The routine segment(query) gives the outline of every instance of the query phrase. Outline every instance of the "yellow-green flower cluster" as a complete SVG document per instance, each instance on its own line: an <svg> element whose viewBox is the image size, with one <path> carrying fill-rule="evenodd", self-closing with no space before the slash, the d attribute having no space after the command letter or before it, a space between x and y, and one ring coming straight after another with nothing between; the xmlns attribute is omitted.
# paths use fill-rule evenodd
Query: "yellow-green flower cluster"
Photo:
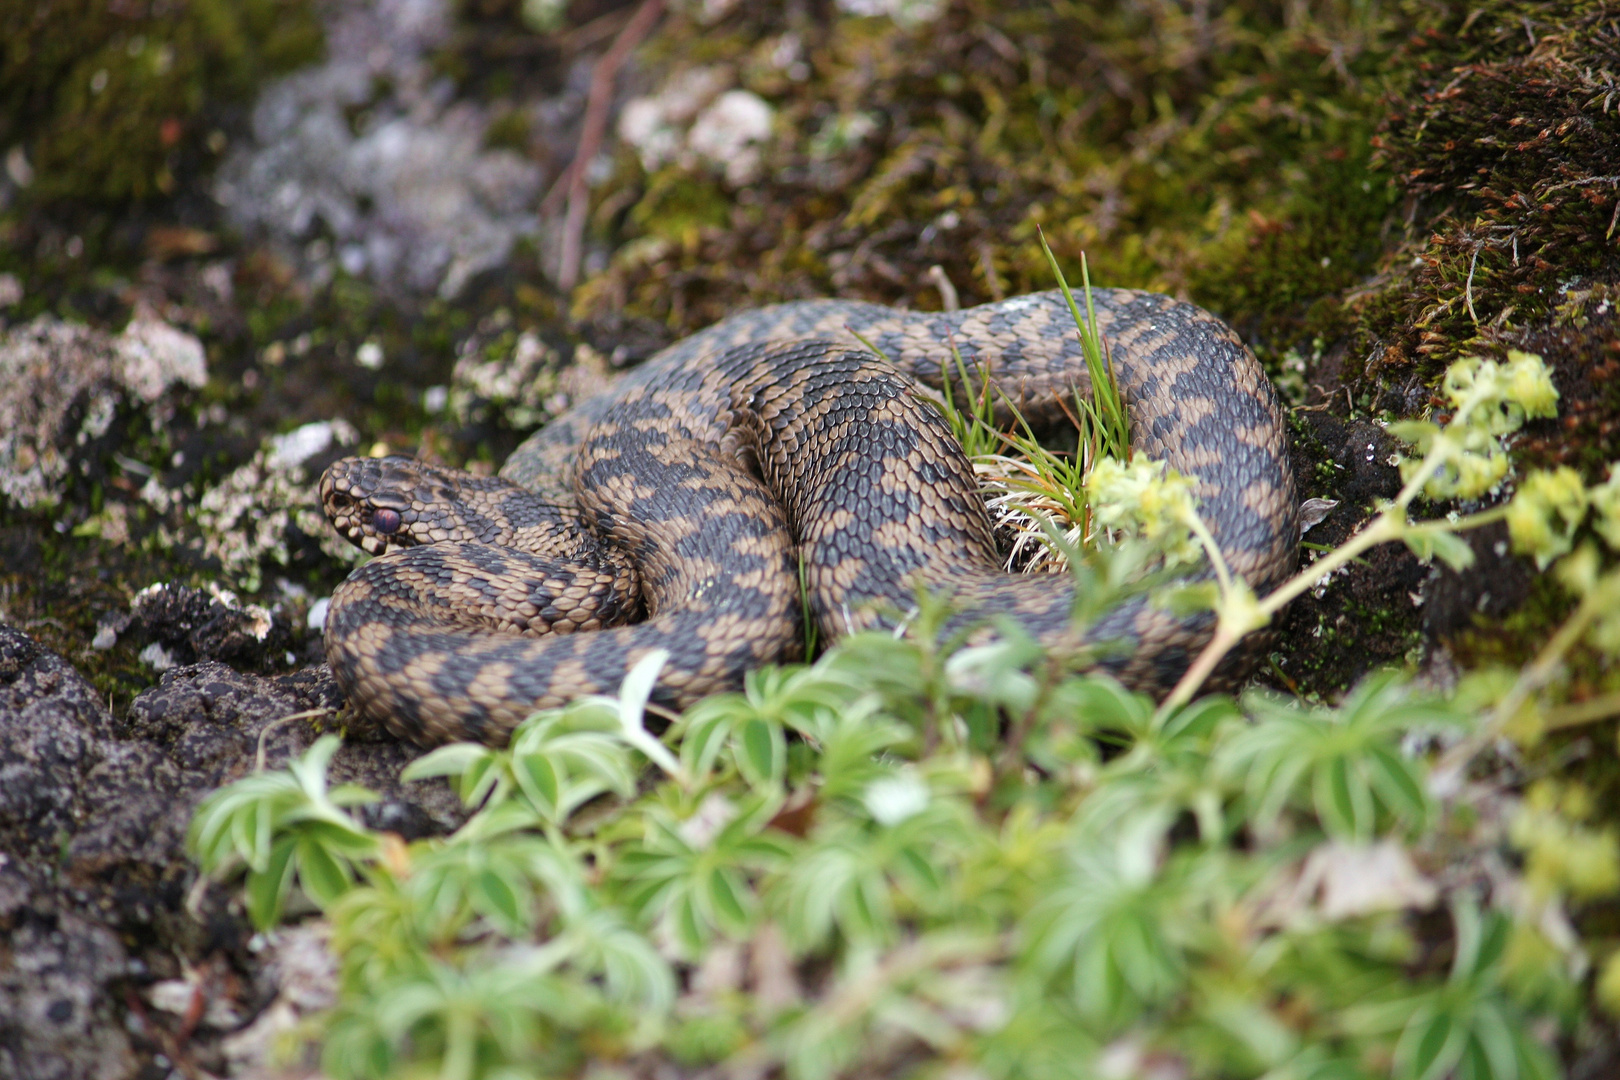
<svg viewBox="0 0 1620 1080"><path fill-rule="evenodd" d="M1605 483L1589 490L1590 501L1595 516L1594 525L1599 535L1611 549L1620 552L1620 461L1610 465L1608 478Z"/></svg>
<svg viewBox="0 0 1620 1080"><path fill-rule="evenodd" d="M1461 359L1449 367L1442 389L1454 412L1446 427L1422 420L1389 424L1390 432L1413 444L1420 456L1401 460L1402 480L1409 482L1421 472L1429 472L1423 491L1431 499L1480 498L1506 477L1509 461L1497 439L1517 429L1529 418L1556 416L1558 396L1540 356L1511 350L1506 363L1475 357Z"/></svg>
<svg viewBox="0 0 1620 1080"><path fill-rule="evenodd" d="M1610 548L1620 553L1620 461L1611 465L1606 483L1587 489L1576 471L1568 467L1536 472L1526 477L1506 512L1506 519L1516 551L1533 555L1542 569L1551 561L1570 551L1576 529L1585 521L1589 507L1593 512L1593 528ZM1584 551L1561 567L1566 583L1578 596L1589 592L1596 573L1596 551Z"/></svg>
<svg viewBox="0 0 1620 1080"><path fill-rule="evenodd" d="M1084 485L1097 526L1133 537L1141 537L1162 550L1168 565L1196 562L1202 553L1191 532L1196 518L1196 501L1191 480L1157 462L1138 455L1128 464L1106 456L1097 460Z"/></svg>
<svg viewBox="0 0 1620 1080"><path fill-rule="evenodd" d="M1419 454L1417 459L1404 458L1399 462L1403 482L1408 482L1424 465L1424 460L1437 449L1443 456L1441 464L1425 482L1424 492L1430 499L1479 498L1492 490L1506 475L1509 462L1496 437L1484 428L1452 425L1444 429L1429 422L1401 422L1388 425L1391 432L1413 443Z"/></svg>
<svg viewBox="0 0 1620 1080"><path fill-rule="evenodd" d="M1557 416L1558 393L1540 356L1509 349L1507 364L1475 357L1461 359L1450 366L1444 378L1443 390L1454 409L1455 421L1483 427L1495 436L1518 430L1528 418Z"/></svg>
<svg viewBox="0 0 1620 1080"><path fill-rule="evenodd" d="M1594 614L1587 640L1598 649L1610 655L1620 656L1620 570L1602 573L1602 560L1596 545L1587 542L1569 556L1561 560L1555 570L1560 581L1570 593L1593 606Z"/></svg>
<svg viewBox="0 0 1620 1080"><path fill-rule="evenodd" d="M1570 551L1575 531L1585 518L1588 507L1588 494L1579 474L1573 468L1561 467L1553 471L1538 471L1527 476L1507 509L1506 521L1516 551L1534 556L1538 568L1544 569L1552 560Z"/></svg>
<svg viewBox="0 0 1620 1080"><path fill-rule="evenodd" d="M1592 815L1591 797L1581 785L1560 785L1544 780L1531 786L1508 831L1513 845L1526 853L1525 872L1528 885L1542 898L1564 894L1583 899L1599 898L1620 891L1620 844L1612 827L1594 830L1579 824Z"/></svg>

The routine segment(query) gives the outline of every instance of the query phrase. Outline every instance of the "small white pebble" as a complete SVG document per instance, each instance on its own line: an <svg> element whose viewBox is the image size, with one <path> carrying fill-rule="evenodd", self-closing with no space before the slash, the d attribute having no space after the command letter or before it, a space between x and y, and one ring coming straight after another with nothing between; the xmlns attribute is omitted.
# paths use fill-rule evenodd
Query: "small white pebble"
<svg viewBox="0 0 1620 1080"><path fill-rule="evenodd" d="M269 442L270 451L266 459L266 466L275 471L283 471L297 466L312 457L327 450L334 439L334 426L328 421L313 421L285 434L272 437Z"/></svg>
<svg viewBox="0 0 1620 1080"><path fill-rule="evenodd" d="M307 628L319 632L323 631L330 603L330 597L323 597L315 602L310 608L307 618Z"/></svg>
<svg viewBox="0 0 1620 1080"><path fill-rule="evenodd" d="M102 624L98 626L91 643L91 648L100 651L110 650L117 642L117 634L111 625Z"/></svg>
<svg viewBox="0 0 1620 1080"><path fill-rule="evenodd" d="M160 643L154 642L144 648L139 655L139 660L152 667L155 671L160 672L176 667L176 662L170 653Z"/></svg>
<svg viewBox="0 0 1620 1080"><path fill-rule="evenodd" d="M374 341L368 340L359 347L356 354L356 360L361 366L371 370L380 369L384 362L384 354L380 344Z"/></svg>

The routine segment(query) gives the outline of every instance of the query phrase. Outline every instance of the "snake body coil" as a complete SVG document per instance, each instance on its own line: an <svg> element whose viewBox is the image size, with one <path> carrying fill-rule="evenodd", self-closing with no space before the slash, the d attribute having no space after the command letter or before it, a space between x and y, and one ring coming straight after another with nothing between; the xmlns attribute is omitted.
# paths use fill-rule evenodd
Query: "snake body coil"
<svg viewBox="0 0 1620 1080"><path fill-rule="evenodd" d="M987 371L1001 396L1036 426L1061 419L1061 402L1089 380L1065 301L1049 292L942 315L838 301L797 302L741 313L678 343L541 430L514 453L496 480L394 458L341 460L320 481L324 506L338 531L380 557L360 568L334 593L326 626L327 654L350 703L406 739L429 745L457 738L501 743L528 713L589 693L613 693L634 661L654 648L670 653L652 699L673 709L740 684L746 669L800 656L799 563L823 641L878 624L913 605L917 584L950 594L965 620L1009 616L1040 641L1071 650L1072 587L1067 580L1002 573L970 464L925 396L942 390L955 347L970 372ZM1259 365L1231 330L1199 308L1152 293L1095 289L1096 315L1131 415L1134 447L1194 479L1202 513L1230 566L1263 595L1292 569L1297 533L1283 417ZM1111 611L1088 635L1125 644L1101 662L1130 686L1162 693L1211 634L1210 615L1179 618L1139 600ZM857 349L852 331L884 356Z"/></svg>

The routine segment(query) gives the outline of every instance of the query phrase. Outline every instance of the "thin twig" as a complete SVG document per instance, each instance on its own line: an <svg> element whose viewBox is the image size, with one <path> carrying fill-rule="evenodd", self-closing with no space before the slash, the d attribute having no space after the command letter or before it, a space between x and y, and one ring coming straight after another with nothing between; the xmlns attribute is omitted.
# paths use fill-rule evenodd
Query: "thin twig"
<svg viewBox="0 0 1620 1080"><path fill-rule="evenodd" d="M578 281L588 206L587 172L590 161L595 157L605 132L617 75L632 51L651 30L663 12L663 0L644 0L593 68L579 143L574 157L566 171L568 199L561 240L557 285L564 292L571 290Z"/></svg>
<svg viewBox="0 0 1620 1080"><path fill-rule="evenodd" d="M255 772L263 772L266 767L266 739L270 732L283 725L295 721L315 718L334 713L338 711L327 706L290 714L269 722L258 733Z"/></svg>
<svg viewBox="0 0 1620 1080"><path fill-rule="evenodd" d="M1470 267L1465 287L1465 304L1477 331L1479 322L1472 300L1471 288L1479 253L1482 245L1476 244L1471 256Z"/></svg>
<svg viewBox="0 0 1620 1080"><path fill-rule="evenodd" d="M1543 730L1550 731L1597 722L1620 714L1620 692L1612 692L1586 701L1569 704L1548 710L1544 717Z"/></svg>
<svg viewBox="0 0 1620 1080"><path fill-rule="evenodd" d="M941 265L935 264L929 268L927 275L928 279L938 290L941 296L943 310L948 313L958 311L960 307L959 297L956 288Z"/></svg>

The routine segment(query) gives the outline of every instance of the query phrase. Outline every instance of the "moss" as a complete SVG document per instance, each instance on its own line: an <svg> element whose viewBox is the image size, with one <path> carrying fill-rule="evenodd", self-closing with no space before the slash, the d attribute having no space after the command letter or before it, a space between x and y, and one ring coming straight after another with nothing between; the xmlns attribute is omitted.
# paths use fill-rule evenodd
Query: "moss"
<svg viewBox="0 0 1620 1080"><path fill-rule="evenodd" d="M520 110L512 109L499 114L492 119L485 131L484 144L487 148L496 149L501 148L524 154L529 148L531 124L527 115Z"/></svg>
<svg viewBox="0 0 1620 1080"><path fill-rule="evenodd" d="M46 3L16 3L0 6L0 145L22 144L35 172L35 194L47 200L85 200L114 203L172 193L182 162L214 156L208 139L218 103L244 100L265 76L316 59L321 49L322 34L310 0L179 0L126 3L115 0L58 0Z"/></svg>
<svg viewBox="0 0 1620 1080"><path fill-rule="evenodd" d="M1265 4L1193 8L1094 1L1064 5L958 3L936 24L911 31L880 19L811 22L749 10L707 28L676 18L653 45L655 78L677 67L718 62L778 108L778 137L764 182L732 192L704 169L670 167L646 177L628 154L598 203L602 237L628 245L605 275L587 284L575 311L596 317L620 305L682 333L746 303L828 293L928 307L940 304L926 270L942 265L966 304L1051 285L1034 233L1041 224L1066 264L1088 250L1098 282L1184 291L1234 321L1271 355L1344 324L1336 303L1321 303L1375 266L1392 195L1371 169L1369 138L1380 114L1374 75L1404 23L1351 3L1322 5L1303 20ZM634 242L651 236L668 242L654 250Z"/></svg>
<svg viewBox="0 0 1620 1080"><path fill-rule="evenodd" d="M1620 106L1613 84L1620 46L1612 28L1612 5L1589 3L1497 3L1450 9L1437 25L1407 45L1398 62L1410 73L1411 86L1395 100L1376 140L1380 164L1389 169L1407 202L1412 238L1389 258L1387 283L1365 300L1356 353L1370 358L1363 377L1370 384L1435 375L1456 356L1513 343L1525 330L1556 322L1566 287L1613 281L1620 275L1620 251L1615 225L1620 206Z"/></svg>
<svg viewBox="0 0 1620 1080"><path fill-rule="evenodd" d="M1428 570L1404 549L1387 547L1373 550L1360 563L1298 599L1284 612L1269 670L1262 670L1259 678L1297 695L1331 700L1370 671L1386 666L1404 666L1418 657L1424 641L1423 610L1414 600L1420 595Z"/></svg>

